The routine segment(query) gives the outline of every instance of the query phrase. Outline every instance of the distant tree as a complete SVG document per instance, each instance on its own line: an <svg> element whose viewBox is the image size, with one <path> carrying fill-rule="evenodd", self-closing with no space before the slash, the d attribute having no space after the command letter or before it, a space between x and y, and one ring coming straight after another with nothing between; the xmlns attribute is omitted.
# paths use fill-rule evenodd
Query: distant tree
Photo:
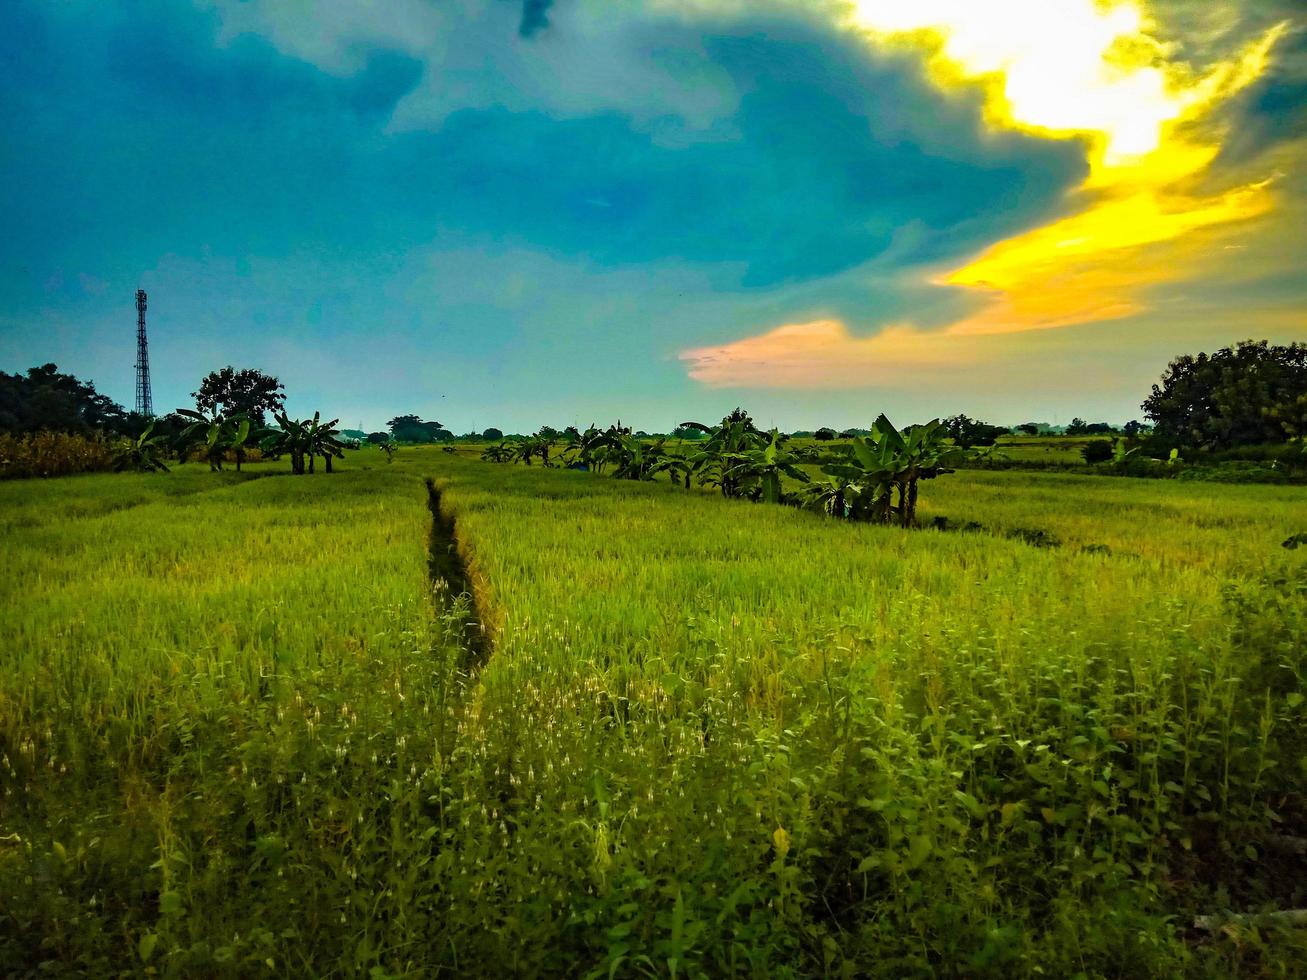
<svg viewBox="0 0 1307 980"><path fill-rule="evenodd" d="M1083 435L1087 430L1088 424L1082 418L1076 417L1066 426L1065 433L1068 435Z"/></svg>
<svg viewBox="0 0 1307 980"><path fill-rule="evenodd" d="M831 441L837 438L836 431L828 427L822 427L815 431L814 438L819 441Z"/></svg>
<svg viewBox="0 0 1307 980"><path fill-rule="evenodd" d="M391 438L390 434L386 432L372 432L367 435L366 440L369 444L378 445L389 442Z"/></svg>
<svg viewBox="0 0 1307 980"><path fill-rule="evenodd" d="M1184 355L1171 361L1149 398L1141 404L1147 418L1153 422L1155 436L1181 446L1219 450L1242 445L1278 442L1307 435L1307 343L1276 346L1249 340L1210 354Z"/></svg>
<svg viewBox="0 0 1307 980"><path fill-rule="evenodd" d="M852 428L844 430L840 434L840 438L847 439L863 434L863 430Z"/></svg>
<svg viewBox="0 0 1307 980"><path fill-rule="evenodd" d="M1085 434L1096 435L1108 434L1112 432L1112 426L1105 422L1099 422L1086 425L1084 430Z"/></svg>
<svg viewBox="0 0 1307 980"><path fill-rule="evenodd" d="M1017 431L1025 435L1032 436L1038 435L1040 431L1040 426L1035 423L1028 422L1017 426Z"/></svg>
<svg viewBox="0 0 1307 980"><path fill-rule="evenodd" d="M1122 430L1125 436L1132 438L1136 438L1143 433L1146 427L1140 420L1132 420L1125 423Z"/></svg>
<svg viewBox="0 0 1307 980"><path fill-rule="evenodd" d="M497 428L491 427L485 429L481 434L481 438L487 441L498 441L504 438L503 432Z"/></svg>
<svg viewBox="0 0 1307 980"><path fill-rule="evenodd" d="M543 425L539 429L535 435L539 438L549 440L557 440L561 438L562 434L560 431L551 426Z"/></svg>
<svg viewBox="0 0 1307 980"><path fill-rule="evenodd" d="M1007 434L1009 430L1005 427L988 424L960 414L946 419L942 423L944 432L953 440L954 444L962 448L993 445L999 436Z"/></svg>
<svg viewBox="0 0 1307 980"><path fill-rule="evenodd" d="M578 428L574 425L565 427L562 434L564 438L570 441L580 440L581 434Z"/></svg>
<svg viewBox="0 0 1307 980"><path fill-rule="evenodd" d="M121 406L96 391L93 383L80 381L72 375L61 373L53 363L28 369L25 375L0 373L0 432L20 434L44 430L85 435L95 432L124 433L139 431L139 427L131 425L127 414Z"/></svg>
<svg viewBox="0 0 1307 980"><path fill-rule="evenodd" d="M682 425L679 425L672 430L671 438L678 440L698 440L706 438L705 433L700 430Z"/></svg>
<svg viewBox="0 0 1307 980"><path fill-rule="evenodd" d="M392 437L395 441L413 443L427 443L440 441L440 432L445 431L441 423L424 421L419 416L410 414L393 417L388 423ZM452 438L452 432L447 437Z"/></svg>
<svg viewBox="0 0 1307 980"><path fill-rule="evenodd" d="M235 370L231 365L206 376L201 382L199 389L193 393L198 411L204 414L241 415L250 420L252 427L261 428L266 424L265 412L275 413L281 410L285 401L284 388L277 378L254 369Z"/></svg>

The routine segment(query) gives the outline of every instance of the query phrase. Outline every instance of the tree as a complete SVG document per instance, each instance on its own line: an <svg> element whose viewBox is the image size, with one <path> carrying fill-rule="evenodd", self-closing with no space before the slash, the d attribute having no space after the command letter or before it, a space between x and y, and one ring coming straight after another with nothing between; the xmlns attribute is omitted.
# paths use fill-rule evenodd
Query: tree
<svg viewBox="0 0 1307 980"><path fill-rule="evenodd" d="M1088 442L1081 448L1081 454L1086 464L1093 464L1105 462L1114 458L1115 450L1112 441L1100 439Z"/></svg>
<svg viewBox="0 0 1307 980"><path fill-rule="evenodd" d="M248 419L253 427L260 430L265 424L265 413L281 411L285 399L283 386L278 379L255 369L235 370L231 365L205 376L197 392L192 393L199 411L227 416L240 415Z"/></svg>
<svg viewBox="0 0 1307 980"><path fill-rule="evenodd" d="M1154 423L1155 435L1176 445L1205 449L1223 449L1243 445L1278 442L1307 436L1307 343L1272 347L1268 342L1247 340L1210 354L1184 355L1172 360L1142 406L1146 417Z"/></svg>
<svg viewBox="0 0 1307 980"><path fill-rule="evenodd" d="M1025 435L1032 436L1038 435L1040 431L1040 426L1035 423L1030 422L1017 425L1017 431Z"/></svg>
<svg viewBox="0 0 1307 980"><path fill-rule="evenodd" d="M1066 426L1065 433L1068 435L1080 435L1085 433L1088 424L1082 418L1076 417Z"/></svg>
<svg viewBox="0 0 1307 980"><path fill-rule="evenodd" d="M1132 439L1136 438L1143 433L1146 428L1142 422L1138 420L1132 420L1125 423L1122 430L1125 436Z"/></svg>
<svg viewBox="0 0 1307 980"><path fill-rule="evenodd" d="M819 441L832 441L836 439L837 435L836 431L828 427L822 427L815 431L814 438Z"/></svg>
<svg viewBox="0 0 1307 980"><path fill-rule="evenodd" d="M378 445L387 443L391 441L391 435L386 432L372 432L367 435L367 441L371 444Z"/></svg>
<svg viewBox="0 0 1307 980"><path fill-rule="evenodd" d="M854 437L835 460L822 467L822 472L832 479L811 485L808 490L808 497L830 515L910 527L915 525L919 481L951 472L947 464L968 455L967 451L947 442L943 425L937 420L900 432L881 414L867 437ZM895 492L899 503L893 504Z"/></svg>
<svg viewBox="0 0 1307 980"><path fill-rule="evenodd" d="M392 438L398 442L419 443L428 443L442 440L440 433L445 432L441 423L424 421L418 415L408 414L392 418L388 423ZM452 433L447 433L448 438L453 438Z"/></svg>
<svg viewBox="0 0 1307 980"><path fill-rule="evenodd" d="M491 427L484 430L481 434L481 438L487 441L498 441L504 438L503 432L497 428Z"/></svg>
<svg viewBox="0 0 1307 980"><path fill-rule="evenodd" d="M679 425L672 430L671 438L677 440L697 440L705 438L705 434L701 431L695 428L684 425Z"/></svg>
<svg viewBox="0 0 1307 980"><path fill-rule="evenodd" d="M128 415L122 407L97 391L92 383L80 381L72 375L59 372L55 364L49 363L28 370L25 375L0 373L0 431L17 435L45 430L85 435L98 431L125 433L137 431L139 427L131 425Z"/></svg>
<svg viewBox="0 0 1307 980"><path fill-rule="evenodd" d="M942 424L945 433L951 438L957 446L964 448L993 445L999 436L1007 434L1009 430L1005 427L987 424L960 414L944 420Z"/></svg>

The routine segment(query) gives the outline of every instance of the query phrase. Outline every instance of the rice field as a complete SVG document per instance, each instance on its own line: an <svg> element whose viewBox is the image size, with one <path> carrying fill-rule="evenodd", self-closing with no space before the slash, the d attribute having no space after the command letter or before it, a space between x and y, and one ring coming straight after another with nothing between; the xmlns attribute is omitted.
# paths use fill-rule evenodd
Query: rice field
<svg viewBox="0 0 1307 980"><path fill-rule="evenodd" d="M6 575L0 582L0 974L223 976L1114 976L1298 976L1307 953L1304 934L1273 919L1234 919L1222 932L1194 928L1195 915L1244 915L1307 906L1303 859L1276 849L1307 834L1307 550L1280 547L1307 526L1307 489L970 470L926 483L920 514L966 530L904 531L586 473L500 466L434 450L403 450L392 465L365 449L328 476L290 477L275 463L217 475L196 464L152 476L95 475L0 484Z"/></svg>

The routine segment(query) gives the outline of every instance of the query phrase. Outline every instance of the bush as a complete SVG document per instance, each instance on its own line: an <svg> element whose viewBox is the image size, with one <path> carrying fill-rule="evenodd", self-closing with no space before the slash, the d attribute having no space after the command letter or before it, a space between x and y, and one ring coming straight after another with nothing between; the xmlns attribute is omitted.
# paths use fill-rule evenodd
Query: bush
<svg viewBox="0 0 1307 980"><path fill-rule="evenodd" d="M1086 463L1091 464L1106 462L1112 459L1114 455L1114 450L1111 442L1107 440L1093 440L1085 444L1081 450L1081 454Z"/></svg>
<svg viewBox="0 0 1307 980"><path fill-rule="evenodd" d="M0 434L0 479L60 476L84 472L105 471L112 468L113 459L109 445L102 437L77 435L44 431L22 436Z"/></svg>

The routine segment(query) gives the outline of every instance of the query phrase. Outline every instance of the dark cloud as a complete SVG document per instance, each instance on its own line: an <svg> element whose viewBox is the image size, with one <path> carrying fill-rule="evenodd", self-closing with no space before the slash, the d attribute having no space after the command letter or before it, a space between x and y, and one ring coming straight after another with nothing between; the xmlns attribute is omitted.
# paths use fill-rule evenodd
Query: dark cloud
<svg viewBox="0 0 1307 980"><path fill-rule="evenodd" d="M548 13L553 4L553 0L523 0L522 15L519 28L520 35L525 38L529 38L533 36L539 31L549 26Z"/></svg>
<svg viewBox="0 0 1307 980"><path fill-rule="evenodd" d="M909 60L873 62L859 42L809 27L758 21L730 35L706 38L703 46L746 95L728 129L696 142L658 140L615 113L566 120L497 108L456 112L438 132L386 135L388 113L417 80L421 65L396 53L373 51L362 71L345 78L325 74L248 36L220 49L205 41L211 25L201 14L180 13L96 24L91 45L71 20L41 59L57 77L8 79L9 179L0 196L6 226L36 229L23 241L0 246L0 259L15 253L113 254L121 260L204 249L262 255L318 243L339 252L395 254L431 241L442 227L515 242L612 266L665 260L737 265L752 288L813 280L864 264L894 246L899 260L917 262L955 259L1054 215L1085 171L1077 145L984 131L974 98L942 96Z"/></svg>

